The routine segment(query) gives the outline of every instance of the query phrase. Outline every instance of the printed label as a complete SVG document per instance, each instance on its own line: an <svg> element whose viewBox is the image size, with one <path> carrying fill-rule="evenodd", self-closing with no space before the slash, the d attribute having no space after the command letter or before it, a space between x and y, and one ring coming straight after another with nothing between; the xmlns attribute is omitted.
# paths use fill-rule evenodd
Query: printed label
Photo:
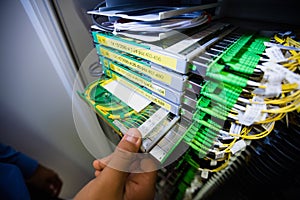
<svg viewBox="0 0 300 200"><path fill-rule="evenodd" d="M121 63L140 72L145 74L155 79L163 82L169 84L171 84L172 77L169 75L165 73L162 73L151 68L150 66L144 65L141 63L125 57L116 53L110 51L102 47L100 47L100 53L104 56L111 59Z"/></svg>
<svg viewBox="0 0 300 200"><path fill-rule="evenodd" d="M164 55L154 52L148 49L140 48L137 46L129 44L125 42L120 41L105 37L106 36L97 35L97 39L99 43L104 45L107 46L112 47L121 51L127 52L131 54L145 59L169 68L173 70L176 70L177 62L178 61L174 58Z"/></svg>
<svg viewBox="0 0 300 200"><path fill-rule="evenodd" d="M165 96L165 90L162 88L156 85L154 85L150 82L140 77L135 75L113 63L110 63L110 69L121 74L131 80L141 85L146 87L151 90L163 96Z"/></svg>

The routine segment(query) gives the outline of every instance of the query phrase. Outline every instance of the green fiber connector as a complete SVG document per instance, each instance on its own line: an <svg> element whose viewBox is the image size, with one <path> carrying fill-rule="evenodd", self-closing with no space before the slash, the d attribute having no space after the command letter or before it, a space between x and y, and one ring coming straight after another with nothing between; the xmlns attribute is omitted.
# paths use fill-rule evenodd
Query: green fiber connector
<svg viewBox="0 0 300 200"><path fill-rule="evenodd" d="M217 129L218 132L222 127L222 126L213 120L211 119L207 119L207 122L211 124L211 125ZM209 126L209 128L210 128L210 127Z"/></svg>
<svg viewBox="0 0 300 200"><path fill-rule="evenodd" d="M195 173L192 169L191 167L185 175L184 180L186 183L190 184L194 178L195 174Z"/></svg>
<svg viewBox="0 0 300 200"><path fill-rule="evenodd" d="M207 127L216 131L219 131L221 128L219 125L215 126L215 122L214 124L211 120L208 122L203 120L199 120L199 122L197 119L198 122L203 125Z"/></svg>
<svg viewBox="0 0 300 200"><path fill-rule="evenodd" d="M207 74L208 72L213 73L220 73L222 70L223 72L223 70L225 66L220 64L216 62L213 62L213 64L208 66L210 67L207 69Z"/></svg>
<svg viewBox="0 0 300 200"><path fill-rule="evenodd" d="M218 106L214 106L211 108L213 112L214 112L222 116L227 118L228 114L230 110L229 109L225 110L224 109L223 107L216 105Z"/></svg>
<svg viewBox="0 0 300 200"><path fill-rule="evenodd" d="M248 81L246 78L240 77L236 75L226 72L222 72L218 74L210 73L205 74L209 77L219 81L224 81L222 82L228 83L235 86L245 87L247 85L247 81Z"/></svg>
<svg viewBox="0 0 300 200"><path fill-rule="evenodd" d="M201 126L201 124L200 124L195 121L190 125L190 126L186 132L185 131L185 135L184 138L187 143L189 143L191 139L193 139Z"/></svg>
<svg viewBox="0 0 300 200"><path fill-rule="evenodd" d="M199 142L201 143L207 140L210 141L211 139L207 137L205 137L207 136L203 133L198 132L194 138Z"/></svg>
<svg viewBox="0 0 300 200"><path fill-rule="evenodd" d="M199 151L201 152L198 152L198 156L200 159L205 158L208 152L207 150L207 152L203 151Z"/></svg>
<svg viewBox="0 0 300 200"><path fill-rule="evenodd" d="M195 144L191 143L190 145L194 151L195 150L198 154L200 158L200 156L201 154L204 158L205 154L206 156L207 154L209 150L210 149L203 149L196 146Z"/></svg>
<svg viewBox="0 0 300 200"><path fill-rule="evenodd" d="M191 142L192 143L198 147L199 149L203 149L202 146L202 144L194 138ZM205 148L206 148L206 147L205 146Z"/></svg>
<svg viewBox="0 0 300 200"><path fill-rule="evenodd" d="M224 98L226 98L226 100L231 101L233 103L237 102L236 101L236 100L240 94L237 93L233 91L229 90L226 90L224 87L224 90L223 90L217 95Z"/></svg>
<svg viewBox="0 0 300 200"><path fill-rule="evenodd" d="M218 107L220 106L214 105L216 106L213 106L209 108L198 108L201 109L207 109L210 111L207 111L212 113L211 115L220 119L225 120L226 120L228 113L228 111L222 110ZM225 118L225 119L222 118L226 117Z"/></svg>
<svg viewBox="0 0 300 200"><path fill-rule="evenodd" d="M193 119L197 121L198 120L202 120L206 115L206 113L202 112L199 110L197 110L193 116Z"/></svg>
<svg viewBox="0 0 300 200"><path fill-rule="evenodd" d="M210 148L213 146L213 142L215 141L211 140L207 140L209 139L205 140L202 142L200 143L203 144L205 147Z"/></svg>
<svg viewBox="0 0 300 200"><path fill-rule="evenodd" d="M265 37L257 37L253 43L252 43L248 49L253 52L257 54L261 54L265 49L266 48L264 44L264 42L269 41L269 38Z"/></svg>
<svg viewBox="0 0 300 200"><path fill-rule="evenodd" d="M198 132L198 128L197 130L190 131L190 130L186 132L185 136L183 137L187 137L189 139L193 139L197 133Z"/></svg>
<svg viewBox="0 0 300 200"><path fill-rule="evenodd" d="M196 138L192 140L193 145L194 144L201 149L205 151L208 151L211 147L212 146L208 144L210 143L202 142L198 141Z"/></svg>
<svg viewBox="0 0 300 200"><path fill-rule="evenodd" d="M196 131L201 128L202 125L198 123L196 122L198 121L195 121L190 125L189 130L191 127L191 130L195 130Z"/></svg>
<svg viewBox="0 0 300 200"><path fill-rule="evenodd" d="M254 35L248 35L246 34L242 36L241 37L237 42L236 44L240 46L242 49L246 44L253 36Z"/></svg>
<svg viewBox="0 0 300 200"><path fill-rule="evenodd" d="M192 124L187 132L187 133L191 134L195 134L197 132L198 128Z"/></svg>
<svg viewBox="0 0 300 200"><path fill-rule="evenodd" d="M208 93L203 93L201 94L209 98L210 98L215 101L225 105L230 108L236 103L231 99L224 97L214 94Z"/></svg>
<svg viewBox="0 0 300 200"><path fill-rule="evenodd" d="M223 83L224 88L223 86L223 88L226 90L230 90L232 92L236 92L234 93L240 94L242 92L243 88L242 87L234 86L231 85L227 83Z"/></svg>
<svg viewBox="0 0 300 200"><path fill-rule="evenodd" d="M215 140L215 137L207 133L206 129L202 130L200 130L196 133L196 137L198 137L204 140L207 139L213 141Z"/></svg>
<svg viewBox="0 0 300 200"><path fill-rule="evenodd" d="M239 63L246 66L254 69L259 61L260 60L260 56L257 55L250 51L248 51L244 53L238 60Z"/></svg>
<svg viewBox="0 0 300 200"><path fill-rule="evenodd" d="M201 96L197 102L197 107L207 107L211 102L211 100L203 96Z"/></svg>
<svg viewBox="0 0 300 200"><path fill-rule="evenodd" d="M197 66L192 64L190 64L189 67L189 69L193 71L197 70Z"/></svg>
<svg viewBox="0 0 300 200"><path fill-rule="evenodd" d="M223 116L218 114L218 113L213 111L213 110L209 108L205 108L199 107L200 110L204 112L205 112L210 115L218 118L222 120L226 120L226 117Z"/></svg>
<svg viewBox="0 0 300 200"><path fill-rule="evenodd" d="M198 153L201 152L205 152L203 150L198 147L198 146L191 142L187 144Z"/></svg>
<svg viewBox="0 0 300 200"><path fill-rule="evenodd" d="M212 137L214 137L214 138L218 136L219 135L218 131L216 132L211 129L207 128L205 128L205 132Z"/></svg>
<svg viewBox="0 0 300 200"><path fill-rule="evenodd" d="M187 134L183 137L185 138L183 138L186 143L190 143L194 137L194 135Z"/></svg>
<svg viewBox="0 0 300 200"><path fill-rule="evenodd" d="M219 83L214 82L210 81L207 81L203 86L201 90L202 91L213 93L218 87Z"/></svg>
<svg viewBox="0 0 300 200"><path fill-rule="evenodd" d="M222 58L224 62L230 62L234 56L234 55L226 53L225 52L223 56L222 54L222 57L220 58Z"/></svg>
<svg viewBox="0 0 300 200"><path fill-rule="evenodd" d="M223 116L228 116L229 111L230 113L231 108L227 107L226 106L221 104L216 104L218 105L214 105L213 108L214 111Z"/></svg>
<svg viewBox="0 0 300 200"><path fill-rule="evenodd" d="M230 47L229 48L227 51L226 50L223 56L222 54L222 59L226 62L230 62L236 55L245 45L250 39L253 36L251 35L244 35L242 36Z"/></svg>
<svg viewBox="0 0 300 200"><path fill-rule="evenodd" d="M186 190L188 186L183 182L181 182L178 187L178 190L181 191L177 194L176 199L177 200L181 200L183 197Z"/></svg>
<svg viewBox="0 0 300 200"><path fill-rule="evenodd" d="M224 87L220 95L225 94L225 96L230 98L234 100L234 101L240 96L240 92L235 91L237 90L232 90L228 88Z"/></svg>
<svg viewBox="0 0 300 200"><path fill-rule="evenodd" d="M193 142L191 141L195 138L194 137L193 135L185 135L184 138L183 138L186 143L188 143Z"/></svg>
<svg viewBox="0 0 300 200"><path fill-rule="evenodd" d="M238 63L232 63L230 62L226 64L231 68L229 69L231 69L235 71L247 74L251 74L249 75L253 74L253 71L254 69L246 65L245 65Z"/></svg>

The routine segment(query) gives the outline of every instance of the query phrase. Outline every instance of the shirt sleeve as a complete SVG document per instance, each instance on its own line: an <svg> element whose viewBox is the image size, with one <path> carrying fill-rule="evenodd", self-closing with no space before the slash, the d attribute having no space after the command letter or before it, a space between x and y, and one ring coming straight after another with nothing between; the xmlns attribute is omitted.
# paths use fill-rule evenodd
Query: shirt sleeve
<svg viewBox="0 0 300 200"><path fill-rule="evenodd" d="M17 166L20 170L25 179L26 179L32 176L38 166L38 162L35 160L26 155L25 154L15 150L15 149L10 146L0 143L0 162L5 163L13 164Z"/></svg>

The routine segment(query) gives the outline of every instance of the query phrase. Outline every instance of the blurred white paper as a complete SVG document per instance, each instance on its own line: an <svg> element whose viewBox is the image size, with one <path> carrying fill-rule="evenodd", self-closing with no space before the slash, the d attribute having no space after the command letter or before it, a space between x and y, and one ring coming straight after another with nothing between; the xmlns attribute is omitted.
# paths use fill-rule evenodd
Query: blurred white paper
<svg viewBox="0 0 300 200"><path fill-rule="evenodd" d="M151 101L139 94L133 90L120 83L117 81L112 81L107 84L103 86L104 88L117 97L133 109L138 112L139 112L142 110L151 103Z"/></svg>

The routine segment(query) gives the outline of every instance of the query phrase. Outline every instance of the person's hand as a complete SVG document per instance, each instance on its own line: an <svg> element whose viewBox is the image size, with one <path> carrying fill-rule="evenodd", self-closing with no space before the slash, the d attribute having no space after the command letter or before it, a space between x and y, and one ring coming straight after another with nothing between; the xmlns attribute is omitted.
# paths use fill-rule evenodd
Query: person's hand
<svg viewBox="0 0 300 200"><path fill-rule="evenodd" d="M62 181L59 177L57 173L52 170L47 168L44 166L40 164L39 164L37 169L31 177L27 180L26 181L29 185L47 193L54 197L57 197L59 194L61 190L62 186Z"/></svg>
<svg viewBox="0 0 300 200"><path fill-rule="evenodd" d="M95 160L93 163L96 178L91 181L76 195L74 200L86 199L93 200L99 199L116 200L153 200L155 196L155 189L156 177L157 175L155 162L151 159L144 156L140 157L138 153L141 143L141 135L138 129L131 128L123 137L113 154L100 160Z"/></svg>

